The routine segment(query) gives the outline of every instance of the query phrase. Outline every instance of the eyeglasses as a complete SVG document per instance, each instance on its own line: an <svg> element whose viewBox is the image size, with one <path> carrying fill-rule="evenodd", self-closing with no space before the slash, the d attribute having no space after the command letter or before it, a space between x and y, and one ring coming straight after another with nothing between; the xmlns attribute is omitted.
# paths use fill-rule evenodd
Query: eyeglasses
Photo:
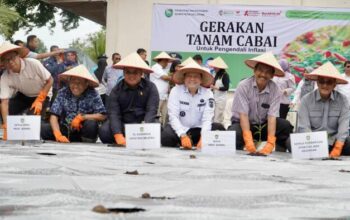
<svg viewBox="0 0 350 220"><path fill-rule="evenodd" d="M14 59L19 55L16 54L12 54L14 55L9 56L6 58L2 57L1 60L1 64L2 62L5 66L6 65L12 61L16 60Z"/></svg>
<svg viewBox="0 0 350 220"><path fill-rule="evenodd" d="M324 84L329 85L333 85L335 82L335 80L328 80L322 79L318 79L317 82L322 85Z"/></svg>

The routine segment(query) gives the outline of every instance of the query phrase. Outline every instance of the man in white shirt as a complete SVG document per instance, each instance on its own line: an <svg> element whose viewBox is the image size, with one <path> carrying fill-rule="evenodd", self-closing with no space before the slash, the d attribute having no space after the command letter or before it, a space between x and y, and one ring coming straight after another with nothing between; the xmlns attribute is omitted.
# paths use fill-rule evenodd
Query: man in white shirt
<svg viewBox="0 0 350 220"><path fill-rule="evenodd" d="M213 81L212 75L205 69L201 67L195 62L191 62L174 74L173 79L176 84L179 84L172 89L170 93L168 105L169 117L169 124L166 125L161 135L161 140L162 146L176 147L180 144L185 149L192 149L192 145L200 149L202 145L201 136L201 131L218 130L226 130L220 123L213 123L215 104L212 91L204 87L210 87Z"/></svg>
<svg viewBox="0 0 350 220"><path fill-rule="evenodd" d="M169 90L169 82L171 79L167 72L167 67L170 62L174 61L174 59L170 57L167 53L163 52L160 53L160 54L156 56L153 60L157 62L157 63L152 66L153 73L151 74L150 75L150 81L154 83L156 86L158 90L160 101L158 111L158 116L160 116L160 122L162 126L164 126L166 122L167 116L167 102Z"/></svg>
<svg viewBox="0 0 350 220"><path fill-rule="evenodd" d="M38 60L29 58L20 58L27 56L24 48L5 42L0 47L0 60L2 65L4 65L6 69L1 77L1 89L0 93L1 103L1 113L3 118L4 140L8 139L6 133L7 123L7 115L18 115L23 113L26 109L30 108L32 114L40 115L40 114L44 115L45 111L45 106L48 104L47 95L53 84L53 79L50 74L46 69Z"/></svg>

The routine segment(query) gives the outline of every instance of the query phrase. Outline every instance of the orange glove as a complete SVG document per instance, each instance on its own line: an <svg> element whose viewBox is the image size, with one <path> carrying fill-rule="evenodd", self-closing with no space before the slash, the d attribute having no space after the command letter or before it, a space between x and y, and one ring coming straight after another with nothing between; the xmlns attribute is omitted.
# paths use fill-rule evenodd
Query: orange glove
<svg viewBox="0 0 350 220"><path fill-rule="evenodd" d="M243 131L243 137L245 145L246 150L251 153L257 152L256 151L256 147L255 147L251 131Z"/></svg>
<svg viewBox="0 0 350 220"><path fill-rule="evenodd" d="M71 124L71 128L74 129L78 131L80 131L81 127L82 129L82 125L81 123L86 119L80 114L79 114L72 120Z"/></svg>
<svg viewBox="0 0 350 220"><path fill-rule="evenodd" d="M275 136L268 136L267 141L267 142L262 150L261 150L258 152L266 155L271 154L271 153L275 146L276 138Z"/></svg>
<svg viewBox="0 0 350 220"><path fill-rule="evenodd" d="M344 142L338 141L336 141L331 152L329 156L333 158L338 158L341 154L344 144Z"/></svg>
<svg viewBox="0 0 350 220"><path fill-rule="evenodd" d="M201 149L202 145L202 139L200 138L196 146L197 149Z"/></svg>
<svg viewBox="0 0 350 220"><path fill-rule="evenodd" d="M31 107L31 110L34 109L34 113L35 115L39 115L41 114L43 102L45 101L47 94L45 91L41 91L33 103Z"/></svg>
<svg viewBox="0 0 350 220"><path fill-rule="evenodd" d="M55 130L53 131L56 141L58 142L65 143L69 143L70 141L63 135L62 134L59 130Z"/></svg>
<svg viewBox="0 0 350 220"><path fill-rule="evenodd" d="M7 140L7 125L6 124L2 124L3 134L3 138L1 139L6 140Z"/></svg>
<svg viewBox="0 0 350 220"><path fill-rule="evenodd" d="M115 140L118 145L126 145L126 141L124 135L120 133L118 133L114 135Z"/></svg>
<svg viewBox="0 0 350 220"><path fill-rule="evenodd" d="M182 136L181 139L181 146L185 148L186 149L191 150L192 148L192 142L189 136L185 135L186 136Z"/></svg>

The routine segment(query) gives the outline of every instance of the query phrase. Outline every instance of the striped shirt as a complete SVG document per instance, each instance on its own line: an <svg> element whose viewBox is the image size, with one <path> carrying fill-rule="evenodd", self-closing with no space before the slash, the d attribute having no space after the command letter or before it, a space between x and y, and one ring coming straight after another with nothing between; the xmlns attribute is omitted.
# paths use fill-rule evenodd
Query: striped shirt
<svg viewBox="0 0 350 220"><path fill-rule="evenodd" d="M248 115L250 124L261 124L267 122L267 116L279 117L279 110L282 93L276 83L270 80L264 90L260 92L257 86L255 77L253 76L240 82L236 90L232 106L232 115L231 122L240 122L239 114L243 113Z"/></svg>

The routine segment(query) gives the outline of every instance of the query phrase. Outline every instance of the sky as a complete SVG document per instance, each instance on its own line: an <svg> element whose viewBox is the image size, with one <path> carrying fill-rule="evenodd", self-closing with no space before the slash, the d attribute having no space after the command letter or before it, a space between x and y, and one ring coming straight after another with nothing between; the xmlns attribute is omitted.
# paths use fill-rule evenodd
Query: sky
<svg viewBox="0 0 350 220"><path fill-rule="evenodd" d="M31 32L27 34L24 30L20 30L15 33L13 37L14 40L21 40L25 42L28 35L32 34L36 35L44 42L45 46L49 49L51 45L57 45L61 48L67 48L70 43L75 39L79 38L83 39L87 38L88 34L96 32L100 30L102 26L98 24L87 19L85 19L79 22L79 27L68 32L65 32L62 28L62 26L56 17L56 26L52 34L49 29L45 27L39 28L34 28ZM0 37L1 41L5 40Z"/></svg>

